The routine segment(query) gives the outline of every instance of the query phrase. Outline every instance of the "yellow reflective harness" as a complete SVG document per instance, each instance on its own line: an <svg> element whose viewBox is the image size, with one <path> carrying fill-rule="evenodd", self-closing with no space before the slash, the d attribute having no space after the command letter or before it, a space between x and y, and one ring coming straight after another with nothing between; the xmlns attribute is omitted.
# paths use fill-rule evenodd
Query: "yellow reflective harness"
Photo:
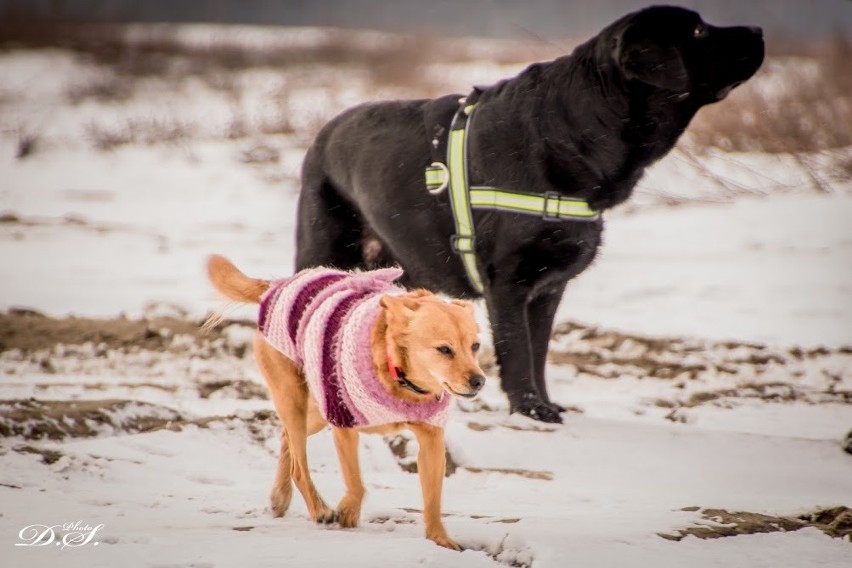
<svg viewBox="0 0 852 568"><path fill-rule="evenodd" d="M536 194L485 186L470 186L467 178L468 162L467 134L476 104L467 104L466 99L461 99L459 110L454 114L448 139L446 164L434 161L425 171L426 188L435 196L449 189L450 203L453 214L456 232L451 238L451 248L460 256L471 284L478 293L482 293L484 289L480 273L477 267L475 248L475 234L472 209L504 211L542 216L545 220L556 221L567 220L594 221L600 218L600 213L590 207L585 200L565 197L555 192Z"/></svg>

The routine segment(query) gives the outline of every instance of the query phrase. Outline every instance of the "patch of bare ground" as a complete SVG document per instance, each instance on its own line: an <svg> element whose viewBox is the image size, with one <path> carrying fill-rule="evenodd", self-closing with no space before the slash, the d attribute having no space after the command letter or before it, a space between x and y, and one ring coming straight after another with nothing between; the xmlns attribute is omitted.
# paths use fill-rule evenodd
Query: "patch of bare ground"
<svg viewBox="0 0 852 568"><path fill-rule="evenodd" d="M843 389L843 376L835 369L852 365L852 347L827 348L773 347L754 342L713 341L685 338L650 337L610 330L605 330L572 322L565 322L556 326L548 359L551 364L572 366L580 373L604 379L627 377L673 380L676 386L683 387L690 381L711 381L721 378L727 378L738 384L738 388L693 394L685 401L658 401L657 406L694 406L729 396L757 398L768 401L791 401L852 403L852 392ZM794 379L821 374L825 387L822 391L804 385L781 383L777 380L778 375Z"/></svg>
<svg viewBox="0 0 852 568"><path fill-rule="evenodd" d="M257 382L250 380L253 367L248 364L250 339L254 328L254 322L228 320L214 329L201 329L202 320L194 321L176 316L133 319L122 317L100 319L76 317L51 318L30 310L19 309L0 314L0 374L13 376L31 373L84 376L92 378L78 383L78 387L87 390L102 390L109 387L146 388L173 391L195 385L201 397L230 395L242 399L266 398L265 389ZM31 385L40 390L65 388L67 384L43 380Z"/></svg>
<svg viewBox="0 0 852 568"><path fill-rule="evenodd" d="M535 470L531 470L520 468L493 468L471 467L464 467L463 469L471 473L493 473L523 477L528 479L550 481L554 479L553 473L549 471Z"/></svg>
<svg viewBox="0 0 852 568"><path fill-rule="evenodd" d="M183 421L183 417L175 411L161 406L135 401L106 399L102 400L68 401L14 400L0 401L0 437L18 437L29 440L62 440L68 437L75 438L93 437L104 432L136 433L171 427Z"/></svg>
<svg viewBox="0 0 852 568"><path fill-rule="evenodd" d="M417 444L415 438L406 432L392 436L386 436L385 439L392 453L395 457L401 469L409 473L418 473L417 458ZM456 462L448 449L446 449L446 463L445 476L448 477L454 474L458 468L457 462Z"/></svg>
<svg viewBox="0 0 852 568"><path fill-rule="evenodd" d="M46 465L50 465L57 462L63 455L62 453L56 450L41 448L29 445L23 445L13 448L17 453L32 454L40 455L42 459L42 463Z"/></svg>
<svg viewBox="0 0 852 568"><path fill-rule="evenodd" d="M206 428L215 423L235 422L246 425L251 436L261 443L281 428L277 417L272 410L260 410L237 415L190 418L171 408L139 401L114 399L69 401L65 400L4 400L0 401L0 437L34 441L49 440L63 440L67 438L89 438L122 434L134 434L164 430L179 431L188 426ZM26 451L27 446L19 446L25 453L43 453L39 447L37 452Z"/></svg>
<svg viewBox="0 0 852 568"><path fill-rule="evenodd" d="M831 389L822 391L798 387L787 383L775 382L768 382L760 384L744 384L736 387L709 391L695 392L683 401L670 401L662 400L656 401L657 406L672 408L671 412L666 415L667 419L675 422L684 421L681 410L700 406L706 404L714 404L718 406L726 406L727 401L749 399L767 402L792 402L797 401L812 404L837 403L844 404L852 404L852 391Z"/></svg>
<svg viewBox="0 0 852 568"><path fill-rule="evenodd" d="M138 393L157 391L173 393L195 390L199 398L226 398L244 400L264 400L268 398L266 389L257 376L251 363L249 346L254 327L254 322L229 320L210 330L201 329L201 321L170 317L92 319L79 317L51 318L29 310L14 310L0 315L0 374L12 378L9 384L15 394L6 396L58 399L86 397L119 389L116 399L128 397L127 391ZM80 377L77 381L66 381L65 376Z"/></svg>
<svg viewBox="0 0 852 568"><path fill-rule="evenodd" d="M80 383L76 388L102 391L109 387L144 388L172 391L194 386L201 398L267 399L266 389L251 373L249 341L255 323L230 320L210 329L201 329L202 320L195 321L177 316L134 319L123 317L100 319L76 317L52 318L24 308L0 314L0 372L11 376L31 373L91 376L93 380ZM658 407L672 409L668 419L677 420L680 411L705 404L725 405L732 399L752 399L767 402L852 403L852 392L842 370L852 366L852 347L828 348L772 347L756 343L642 336L564 321L555 328L549 354L550 364L575 367L577 373L604 379L627 377L669 380L678 388L671 397L650 402ZM62 393L63 384L44 380L33 385L40 393ZM491 410L485 401L478 400L463 404L463 411ZM492 355L484 354L484 365L493 376L499 373ZM725 378L724 388L710 388L696 393L695 385L716 383ZM470 423L471 430L488 430L495 425ZM94 379L108 372L108 381ZM507 428L522 428L511 424L499 424ZM567 411L583 412L574 406Z"/></svg>
<svg viewBox="0 0 852 568"><path fill-rule="evenodd" d="M520 424L510 423L486 424L472 421L467 423L467 427L473 431L482 432L488 431L498 427L516 431L548 433L558 431L558 428L551 427L538 423ZM565 412L580 414L584 412L581 408L574 406L564 406Z"/></svg>
<svg viewBox="0 0 852 568"><path fill-rule="evenodd" d="M805 514L786 516L778 516L747 512L732 512L722 509L704 509L701 513L704 522L695 526L678 530L673 533L658 533L659 536L668 540L679 541L688 536L704 539L711 539L751 534L795 531L809 527L816 528L831 537L852 541L852 509L846 506L838 506L833 508L818 509ZM684 511L696 511L698 507L686 507Z"/></svg>
<svg viewBox="0 0 852 568"><path fill-rule="evenodd" d="M257 399L264 400L269 398L266 387L255 382L247 380L229 380L215 380L198 384L197 388L201 398L209 398L212 394L217 393L224 396L241 400L248 400Z"/></svg>
<svg viewBox="0 0 852 568"><path fill-rule="evenodd" d="M446 453L446 469L445 476L449 477L459 470L477 474L484 473L493 473L518 476L529 479L549 481L553 479L553 473L548 471L540 471L517 468L486 468L459 465L447 448ZM384 438L396 459L401 469L409 473L418 473L415 438L406 433Z"/></svg>
<svg viewBox="0 0 852 568"><path fill-rule="evenodd" d="M78 317L52 318L31 310L14 309L0 315L0 352L15 349L27 352L54 347L58 344L71 345L94 344L104 350L134 347L151 350L166 350L174 347L172 339L178 335L190 337L197 342L213 341L222 337L221 327L206 332L201 329L202 320L194 321L172 317L159 317L147 319L131 319L123 317L104 319Z"/></svg>

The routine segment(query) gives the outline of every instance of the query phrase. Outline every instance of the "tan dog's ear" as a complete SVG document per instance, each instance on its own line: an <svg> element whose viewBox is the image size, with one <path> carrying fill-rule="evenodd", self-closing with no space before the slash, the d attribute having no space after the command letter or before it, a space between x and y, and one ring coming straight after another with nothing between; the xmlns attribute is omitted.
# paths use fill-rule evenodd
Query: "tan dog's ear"
<svg viewBox="0 0 852 568"><path fill-rule="evenodd" d="M468 301L455 299L456 300L452 300L452 303L461 307L464 308L469 315L474 315L474 307L472 303Z"/></svg>
<svg viewBox="0 0 852 568"><path fill-rule="evenodd" d="M389 325L404 326L409 322L414 313L420 306L420 302L418 298L410 295L397 296L385 295L380 299L380 304L386 311Z"/></svg>
<svg viewBox="0 0 852 568"><path fill-rule="evenodd" d="M431 291L424 289L417 289L407 294L407 297L412 298L422 298L428 296L435 296Z"/></svg>

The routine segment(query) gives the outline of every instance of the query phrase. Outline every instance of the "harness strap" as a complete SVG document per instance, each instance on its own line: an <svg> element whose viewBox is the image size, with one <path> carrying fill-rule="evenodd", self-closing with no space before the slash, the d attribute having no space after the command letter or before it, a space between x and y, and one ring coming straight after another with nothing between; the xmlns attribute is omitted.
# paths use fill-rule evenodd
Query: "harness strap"
<svg viewBox="0 0 852 568"><path fill-rule="evenodd" d="M467 174L467 132L476 105L466 104L458 109L452 121L447 150L447 165L449 172L449 181L448 185L456 232L451 238L451 247L460 256L471 284L476 291L481 294L484 288L476 262L474 230Z"/></svg>
<svg viewBox="0 0 852 568"><path fill-rule="evenodd" d="M451 237L450 243L452 250L460 256L471 285L480 294L485 290L477 265L475 250L476 244L472 210L492 210L539 216L548 221L597 221L601 214L589 206L588 202L581 199L566 197L554 192L536 194L485 186L470 186L468 178L468 140L467 136L480 91L476 88L471 95L460 101L460 105L452 120L448 137L446 164L435 162L425 169L426 187L430 194L437 195L448 189L456 232Z"/></svg>
<svg viewBox="0 0 852 568"><path fill-rule="evenodd" d="M506 190L485 186L471 186L470 191L470 201L472 209L479 209L498 210L542 216L545 220L552 220L556 221L570 219L596 220L600 216L599 212L591 208L585 200L565 197L557 193L535 194Z"/></svg>

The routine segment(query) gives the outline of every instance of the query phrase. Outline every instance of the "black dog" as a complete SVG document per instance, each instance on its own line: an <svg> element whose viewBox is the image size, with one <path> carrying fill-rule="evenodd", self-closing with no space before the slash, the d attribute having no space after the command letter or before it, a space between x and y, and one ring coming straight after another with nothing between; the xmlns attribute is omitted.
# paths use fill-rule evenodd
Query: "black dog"
<svg viewBox="0 0 852 568"><path fill-rule="evenodd" d="M720 100L757 71L765 55L761 30L755 27L715 27L704 23L696 12L674 7L651 7L623 17L567 56L530 66L517 76L473 93L476 105L467 137L469 183L541 195L577 197L599 212L625 201L648 166L668 153L700 107ZM431 100L393 101L362 105L342 113L323 128L305 157L298 217L296 269L319 265L368 268L396 264L405 268L404 284L443 292L456 297L479 297L450 241L456 230L447 192L434 196L425 190L424 169L442 156L451 122L459 106L459 94ZM567 282L590 265L601 242L602 221L496 211L474 211L475 254L491 324L503 387L514 411L547 422L561 422L561 407L549 401L544 378L545 359L555 313Z"/></svg>

